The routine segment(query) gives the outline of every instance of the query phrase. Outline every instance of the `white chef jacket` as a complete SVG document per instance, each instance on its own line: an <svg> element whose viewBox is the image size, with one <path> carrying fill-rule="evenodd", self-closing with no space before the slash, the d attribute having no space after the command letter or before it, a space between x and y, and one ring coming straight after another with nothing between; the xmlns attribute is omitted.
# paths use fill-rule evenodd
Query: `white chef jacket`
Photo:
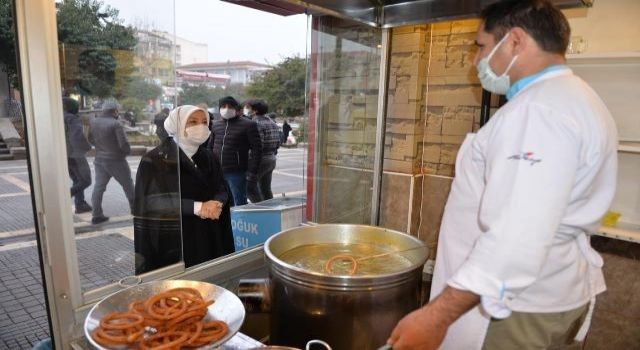
<svg viewBox="0 0 640 350"><path fill-rule="evenodd" d="M544 313L568 311L584 305L606 289L601 269L602 259L590 246L588 236L598 229L600 220L610 206L615 191L617 164L617 133L613 119L602 101L588 85L565 67L545 74L521 90L474 135L469 135L460 149L456 163L456 174L446 206L440 233L431 297L436 296L448 285L458 289L470 291L481 296L481 305L462 317L450 328L442 349L472 349L481 347L491 317L506 318L512 311Z"/></svg>

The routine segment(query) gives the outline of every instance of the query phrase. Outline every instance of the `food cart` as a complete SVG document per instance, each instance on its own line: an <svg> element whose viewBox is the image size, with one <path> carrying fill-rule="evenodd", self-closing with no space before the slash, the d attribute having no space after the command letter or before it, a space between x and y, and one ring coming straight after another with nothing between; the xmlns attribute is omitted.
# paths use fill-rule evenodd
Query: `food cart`
<svg viewBox="0 0 640 350"><path fill-rule="evenodd" d="M265 262L264 242L273 234L305 223L305 229L323 237L312 228L324 224L347 224L362 230L344 231L346 235L369 234L364 225L376 232L407 233L426 245L425 255L414 258L420 269L402 270L419 289L423 264L428 259L433 259L441 215L454 172L455 154L465 134L482 126L500 101L482 92L474 77L469 78L476 22L471 20L488 1L301 1L295 0L227 1L281 15L307 14L308 47L305 115L308 128L308 146L305 150L304 199L283 198L233 209L236 253L187 269L181 262L138 276L123 275L104 284L90 286L83 283L70 199L61 100L61 83L71 72L60 70L63 53L58 46L55 2L48 0L15 0L15 20L28 145L29 167L38 249L53 341L58 349L84 348L87 344L83 329L84 321L92 308L106 297L130 285L161 280L185 280L209 282L236 291L240 280L248 278L266 278L270 269L279 269ZM637 124L621 121L628 132L620 151L625 153L620 182L629 184L628 191L619 193L614 210L624 213L621 227L602 229L602 234L638 243L640 222L633 201L637 196L638 134ZM629 77L624 68L638 67L640 57L635 48L625 54L594 54L581 56L578 39L569 61L580 69L590 65L619 64L613 70L622 78ZM241 332L227 345L229 349L258 345L263 339L256 333L253 340ZM594 4L588 0L555 0L560 7L586 9ZM605 94L615 97L618 91L602 83ZM636 91L637 81L625 82L625 91ZM260 222L267 216L279 218L274 225ZM162 4L162 9L174 15L172 5ZM363 288L371 288L370 281L361 281ZM602 73L593 79L602 82Z"/></svg>

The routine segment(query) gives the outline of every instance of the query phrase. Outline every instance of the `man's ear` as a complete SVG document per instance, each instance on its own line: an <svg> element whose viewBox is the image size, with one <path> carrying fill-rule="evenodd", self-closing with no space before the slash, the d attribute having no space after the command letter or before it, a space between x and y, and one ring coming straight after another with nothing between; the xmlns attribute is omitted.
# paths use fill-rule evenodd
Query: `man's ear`
<svg viewBox="0 0 640 350"><path fill-rule="evenodd" d="M520 27L515 27L511 29L511 41L512 43L511 48L512 52L511 53L513 56L518 55L525 51L528 46L535 43L531 37L525 30Z"/></svg>

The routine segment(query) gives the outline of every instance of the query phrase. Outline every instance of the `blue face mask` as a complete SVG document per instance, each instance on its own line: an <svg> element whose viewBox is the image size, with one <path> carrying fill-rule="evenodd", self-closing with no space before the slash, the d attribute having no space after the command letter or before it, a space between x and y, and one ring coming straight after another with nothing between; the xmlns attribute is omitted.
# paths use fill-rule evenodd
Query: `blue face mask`
<svg viewBox="0 0 640 350"><path fill-rule="evenodd" d="M482 86L485 90L502 95L506 94L511 85L509 76L507 75L510 70L518 58L518 55L514 56L504 73L499 76L493 71L489 63L491 59L497 50L509 36L508 32L493 49L488 56L480 60L477 66L478 76Z"/></svg>

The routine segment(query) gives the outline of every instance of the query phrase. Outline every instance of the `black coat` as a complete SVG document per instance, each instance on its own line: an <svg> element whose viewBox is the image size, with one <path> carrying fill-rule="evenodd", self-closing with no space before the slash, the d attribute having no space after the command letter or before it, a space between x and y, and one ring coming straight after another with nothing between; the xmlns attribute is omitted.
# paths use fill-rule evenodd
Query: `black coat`
<svg viewBox="0 0 640 350"><path fill-rule="evenodd" d="M283 136L286 142L287 137L288 138L290 131L291 133L292 128L289 124L285 122L282 127L283 131Z"/></svg>
<svg viewBox="0 0 640 350"><path fill-rule="evenodd" d="M177 160L178 148L172 138L167 138L160 145L143 156L137 171L134 207L134 241L136 256L136 273L139 274L178 262L182 259L188 267L234 252L229 201L226 186L223 180L221 167L208 149L201 147L193 157L193 162L180 150L179 179ZM209 200L217 200L225 204L219 220L201 219L193 213L194 201L205 202Z"/></svg>
<svg viewBox="0 0 640 350"><path fill-rule="evenodd" d="M256 122L243 117L235 117L228 120L217 120L212 123L211 135L208 146L212 149L215 156L221 162L224 173L237 172L247 172L255 177L257 174L259 165L262 155L262 143ZM251 151L251 159L249 159L249 151Z"/></svg>
<svg viewBox="0 0 640 350"><path fill-rule="evenodd" d="M67 149L67 158L83 158L91 148L91 146L84 135L82 123L79 116L71 113L65 112L64 117L65 132Z"/></svg>

